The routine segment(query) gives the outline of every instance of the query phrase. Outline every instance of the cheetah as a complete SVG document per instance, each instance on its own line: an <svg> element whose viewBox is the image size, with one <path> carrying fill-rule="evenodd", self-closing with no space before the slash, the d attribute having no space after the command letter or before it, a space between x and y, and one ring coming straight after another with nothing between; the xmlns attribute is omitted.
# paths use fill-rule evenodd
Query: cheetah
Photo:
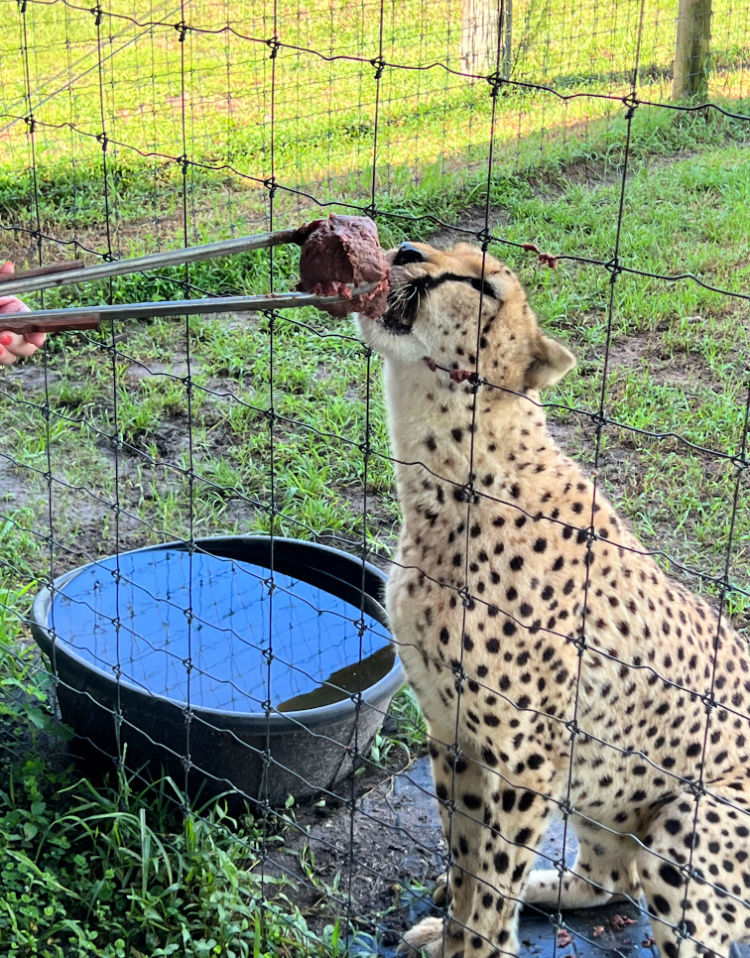
<svg viewBox="0 0 750 958"><path fill-rule="evenodd" d="M619 895L648 905L656 944L665 958L728 953L731 942L750 937L750 725L750 659L745 641L702 600L666 575L623 523L598 487L555 443L547 427L538 391L560 380L576 363L568 349L542 332L514 273L495 258L466 243L445 252L422 243L405 243L387 255L393 271L387 312L378 320L356 317L361 339L383 358L388 423L403 522L385 599L395 643L427 722L435 790L450 854L447 918L426 918L405 934L405 948L432 958L489 958L518 953L517 924L521 902L556 909L602 904ZM530 870L554 810L562 809L579 836L576 864Z"/></svg>

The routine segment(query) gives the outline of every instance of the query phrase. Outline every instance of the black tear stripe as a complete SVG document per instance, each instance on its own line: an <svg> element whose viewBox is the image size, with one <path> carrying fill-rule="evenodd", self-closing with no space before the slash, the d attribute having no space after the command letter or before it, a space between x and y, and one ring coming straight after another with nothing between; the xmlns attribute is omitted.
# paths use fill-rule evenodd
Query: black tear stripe
<svg viewBox="0 0 750 958"><path fill-rule="evenodd" d="M425 295L447 282L457 282L468 283L481 294L498 302L502 302L494 289L487 281L476 277L447 273L436 277L426 276L413 280L409 285L415 288L417 295L410 299L408 305L415 309L421 295Z"/></svg>
<svg viewBox="0 0 750 958"><path fill-rule="evenodd" d="M481 294L502 305L503 301L491 285L486 281L477 277L446 273L437 277L425 276L413 280L407 284L409 292L405 299L402 290L399 291L399 297L398 306L388 310L383 319L383 325L392 332L400 335L409 333L416 317L417 308L423 297L446 282L459 282L469 284Z"/></svg>
<svg viewBox="0 0 750 958"><path fill-rule="evenodd" d="M421 293L427 293L438 287L446 282L461 282L470 284L479 292L492 299L498 301L499 297L494 289L487 281L477 277L460 275L451 273L446 273L437 277L427 276L413 280L410 284L417 287Z"/></svg>

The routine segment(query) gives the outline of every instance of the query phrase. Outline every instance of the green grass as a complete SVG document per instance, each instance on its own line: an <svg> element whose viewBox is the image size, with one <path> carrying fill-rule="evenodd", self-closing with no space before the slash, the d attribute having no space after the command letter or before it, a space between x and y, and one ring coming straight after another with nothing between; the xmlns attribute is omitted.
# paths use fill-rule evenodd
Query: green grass
<svg viewBox="0 0 750 958"><path fill-rule="evenodd" d="M56 509L72 516L92 514L95 533L111 532L115 492L127 512L123 545L185 535L191 498L186 472L193 467L193 527L196 535L253 528L269 530L272 495L277 533L362 541L362 483L366 467L371 512L366 531L371 548L388 553L397 522L377 361L372 359L368 382L366 354L347 324L335 324L308 308L274 320L273 335L265 317L229 323L222 317L122 325L115 369L103 348L111 335L106 331L60 353L61 339L53 343L50 429L54 461L68 464L52 471ZM673 283L623 273L616 282L605 406L609 416L621 424L652 433L676 432L697 446L733 455L740 445L745 373L736 358L750 348L746 301L713 293L688 280ZM749 182L744 129L728 122L678 119L670 124L647 114L635 119L619 254L624 266L664 274L691 272L713 285L741 293L748 287ZM616 129L601 129L601 151L585 157L573 147L567 166L556 153L530 175L497 176L490 184L493 216L502 217L498 231L512 243L533 242L556 253L606 260L613 256L623 157L605 144L619 141ZM552 272L512 245L491 248L517 270L544 325L570 344L580 363L549 400L592 412L598 408L609 317L609 275L602 267L565 259ZM671 439L643 439L614 427L605 430L601 454L613 465L612 488L633 515L666 511L662 523L644 523L642 533L650 548L684 528L688 493L674 494L681 484L680 458L695 461L697 498L727 503L733 472ZM7 384L8 408L6 438L0 450L44 474L46 467L42 384L31 390L12 374ZM384 243L414 232L397 214L459 217L482 194L472 184L446 197L442 210L429 186L382 198ZM190 277L197 286L227 293L266 289L271 270L267 253L197 264ZM711 521L696 528L693 542L676 542L677 556L714 573L721 567L727 524ZM643 460L638 473L656 462L659 482L621 486L616 460L623 443ZM155 297L153 283L139 276L117 279L112 294L117 302ZM295 254L285 249L274 257L275 286L280 289L295 282ZM593 448L583 440L585 420L571 412L561 417L571 430L571 450L585 459ZM80 524L59 525L57 539L79 556ZM186 329L190 331L192 434L188 442ZM118 485L115 489L112 435L122 443ZM46 295L47 303L69 303L74 295L68 288ZM362 453L370 392L371 457ZM738 556L748 531L745 509L736 530ZM156 295L168 295L174 270L156 283ZM267 412L272 404L276 418L272 435ZM28 477L42 495L43 477ZM94 289L82 293L93 300L103 293Z"/></svg>
<svg viewBox="0 0 750 958"><path fill-rule="evenodd" d="M230 819L218 807L183 818L178 810L184 799L169 779L143 790L123 776L116 787L97 787L64 771L51 777L42 761L31 759L22 766L5 771L0 784L0 845L4 860L0 881L0 942L5 954L37 956L91 955L125 958L136 955L165 956L306 956L330 954L325 940L309 930L304 918L290 899L295 887L289 882L265 880L254 869L263 845L262 828Z"/></svg>
<svg viewBox="0 0 750 958"><path fill-rule="evenodd" d="M392 549L398 525L378 364L355 339L351 327L306 309L268 317L209 317L122 324L97 334L54 338L43 359L7 371L0 380L4 417L0 448L0 945L6 954L25 956L284 956L341 954L346 927L341 915L300 910L293 884L260 887L264 840L257 824L203 808L182 817L180 790L167 780L148 792L127 776L94 788L49 755L50 676L31 655L23 623L30 597L47 576L120 549L188 536L265 531L368 549L382 562ZM481 225L487 202L495 234L512 244L531 242L563 257L554 272L506 242L490 247L519 273L541 322L577 354L579 365L547 399L552 425L568 453L591 467L644 542L672 572L716 599L717 588L689 571L723 575L737 472L727 459L741 448L750 346L750 313L746 300L713 293L689 280L671 282L623 273L616 280L610 325L608 271L565 256L608 261L614 254L627 125L622 103L583 96L567 101L518 90L498 97L492 174L488 177L490 86L447 77L442 70L402 71L388 66L380 86L376 175L377 220L383 245L442 232L442 223ZM234 37L190 31L181 48L173 8L138 0L127 9L143 25L105 16L104 115L110 143L104 181L98 70L43 103L47 94L98 62L92 14L61 3L27 5L28 66L36 120L34 179L23 101L26 85L18 4L0 3L0 228L18 264L37 253L11 226L41 227L56 240L107 251L106 210L116 256L183 244L183 186L190 244L267 227L268 192L255 182L270 175L270 48ZM619 258L630 269L667 275L688 272L729 292L745 293L750 279L750 124L710 112L687 116L640 105L633 118ZM378 55L379 5L338 11L333 42L329 3L279 1L274 171L279 183L336 203L368 203L373 180L374 70L344 59L329 62L292 48L295 44L330 54ZM531 0L515 4L519 55L513 78L552 86L561 93L627 93L636 37L637 4L581 6ZM391 64L457 63L461 4L386 4L383 56ZM188 274L193 293L253 293L293 286L297 252L280 249L193 265ZM747 37L730 1L715 0L713 97L747 115ZM151 300L181 296L187 274L181 269L46 293L44 305ZM673 23L666 0L646 3L639 87L644 98L668 99ZM377 735L370 763L381 764L425 745L424 721L407 690L393 702L395 731ZM749 622L750 512L742 499L732 532L729 607L740 627ZM255 38L273 36L271 6L241 22L232 4L187 4L188 23L203 30L227 23ZM275 195L275 227L312 218L310 201L282 189ZM608 418L597 453L589 415L597 412L602 388ZM75 248L44 240L43 256L69 256ZM179 56L186 56L185 142ZM173 158L186 152L192 162L185 178ZM307 859L307 879L318 883L314 863Z"/></svg>
<svg viewBox="0 0 750 958"><path fill-rule="evenodd" d="M182 155L192 162L185 181L191 232L263 217L268 204L263 182L272 174L283 189L276 197L276 216L295 216L301 200L283 188L313 192L318 200L368 202L373 176L379 192L397 193L421 179L452 177L464 183L484 170L488 154L493 102L487 82L470 83L432 63L460 70L461 2L413 0L383 6L382 55L387 64L377 88L369 61L381 53L380 4L364 3L359 16L320 1L301 7L292 0L280 0L275 24L269 9L237 8L212 0L186 5L189 30L182 44L176 29L179 4L137 0L118 16L104 15L99 37L90 11L57 3L2 6L4 29L0 47L0 99L6 114L0 121L4 147L0 161L0 214L32 227L38 218L85 241L100 227L104 210L102 130L107 131L108 200L118 248L136 235L140 246L165 240L164 222L182 215ZM639 39L640 5L630 3L606 7L586 1L572 8L558 0L522 0L514 8L514 81L540 84L576 98L566 100L524 87L512 87L495 101L494 165L505 175L544 159L561 142L564 153L576 143L596 150L594 120L609 126L622 110L620 101L601 98L601 94L627 95ZM747 92L748 34L730 0L716 0L713 19L711 98L733 100ZM668 102L675 27L673 5L665 0L648 0L640 40L640 96ZM23 118L32 107L38 195L31 190L30 141ZM276 81L272 88L269 38L275 30L282 45L274 62ZM378 149L373 156L377 93Z"/></svg>
<svg viewBox="0 0 750 958"><path fill-rule="evenodd" d="M64 350L61 338L53 342L50 433L54 461L67 464L53 470L54 509L71 517L56 528L64 565L87 553L79 545L105 532L111 538L116 491L127 513L121 546L185 535L191 491L185 475L194 469L193 526L196 535L253 528L269 530L272 489L277 533L361 541L366 395L369 389L372 454L366 464L371 511L366 530L371 547L387 553L397 519L389 466L377 362L372 360L368 387L366 355L348 328L305 310L274 321L272 378L268 320L227 323L223 317L190 320L192 446L187 438L186 326L168 320L122 327L115 368L101 347L110 341L108 331ZM606 402L608 416L636 430L679 433L695 445L734 455L740 439L745 384L736 356L748 352L746 301L713 293L688 280L672 283L623 273L616 284ZM718 120L675 119L644 113L635 117L620 248L621 262L634 269L665 274L692 272L714 285L742 293L748 282L748 175L744 126ZM616 127L598 132L599 151L585 154L573 143L566 166L562 152L553 152L529 174L499 175L490 182L492 216L503 217L498 231L514 244L530 240L556 253L606 260L613 254L623 159ZM555 272L539 266L533 256L501 244L492 249L518 271L543 322L575 350L580 366L549 399L592 412L598 407L608 323L609 275L600 267L563 260ZM638 476L654 461L660 481L622 485L615 463L612 489L634 516L665 512L662 523L644 522L641 532L651 548L685 528L684 514L693 514L681 482L680 458L695 460L697 502L715 500L725 512L733 475L671 439L643 440L612 427L604 433L602 453L616 458L623 443L643 460ZM42 382L32 389L12 373L5 386L9 413L1 451L33 472L26 479L42 498L47 455ZM382 196L381 231L385 244L413 234L411 219L432 213L451 220L482 197L479 183L438 196L429 181L407 192ZM196 265L190 275L196 286L223 292L250 292L267 287L271 270L267 253ZM675 542L676 555L715 574L721 566L727 525L701 522L690 539ZM179 271L165 271L161 280L125 276L114 283L113 300L126 301L170 295ZM275 286L281 288L294 282L295 254L283 249L274 256ZM592 447L583 441L583 419L567 413L572 451L586 459ZM742 561L747 519L742 509L736 535L739 580L747 580ZM23 528L45 523L46 499L39 498ZM74 293L67 288L45 296L49 305L72 302ZM122 444L118 487L113 466L112 436ZM105 294L101 287L81 292L90 302ZM268 415L272 392L276 419L272 438Z"/></svg>

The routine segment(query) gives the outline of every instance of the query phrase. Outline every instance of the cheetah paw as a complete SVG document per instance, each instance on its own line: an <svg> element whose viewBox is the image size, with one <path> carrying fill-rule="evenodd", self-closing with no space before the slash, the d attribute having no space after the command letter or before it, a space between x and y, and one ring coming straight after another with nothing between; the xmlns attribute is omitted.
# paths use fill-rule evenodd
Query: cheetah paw
<svg viewBox="0 0 750 958"><path fill-rule="evenodd" d="M443 907L447 904L448 896L448 873L443 871L436 880L436 886L433 892L432 899L434 904L439 907Z"/></svg>
<svg viewBox="0 0 750 958"><path fill-rule="evenodd" d="M401 954L405 953L411 956L423 955L427 958L449 958L455 953L462 953L462 943L447 938L445 952L443 948L444 932L444 921L440 918L430 917L423 920L406 932L398 949L397 953Z"/></svg>

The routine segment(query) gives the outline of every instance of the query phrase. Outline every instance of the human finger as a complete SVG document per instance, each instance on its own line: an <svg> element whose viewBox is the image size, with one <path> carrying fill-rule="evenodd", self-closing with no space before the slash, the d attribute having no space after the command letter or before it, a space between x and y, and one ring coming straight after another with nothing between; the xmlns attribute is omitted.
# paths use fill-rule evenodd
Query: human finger
<svg viewBox="0 0 750 958"><path fill-rule="evenodd" d="M0 345L0 366L8 366L15 362L18 357L11 353L4 347Z"/></svg>
<svg viewBox="0 0 750 958"><path fill-rule="evenodd" d="M17 358L31 356L38 348L34 343L27 341L24 335L13 333L9 331L0 332L0 344L6 352ZM14 361L11 358L10 362Z"/></svg>
<svg viewBox="0 0 750 958"><path fill-rule="evenodd" d="M15 296L0 296L0 314L6 314L22 312L29 312L30 310L28 306Z"/></svg>

